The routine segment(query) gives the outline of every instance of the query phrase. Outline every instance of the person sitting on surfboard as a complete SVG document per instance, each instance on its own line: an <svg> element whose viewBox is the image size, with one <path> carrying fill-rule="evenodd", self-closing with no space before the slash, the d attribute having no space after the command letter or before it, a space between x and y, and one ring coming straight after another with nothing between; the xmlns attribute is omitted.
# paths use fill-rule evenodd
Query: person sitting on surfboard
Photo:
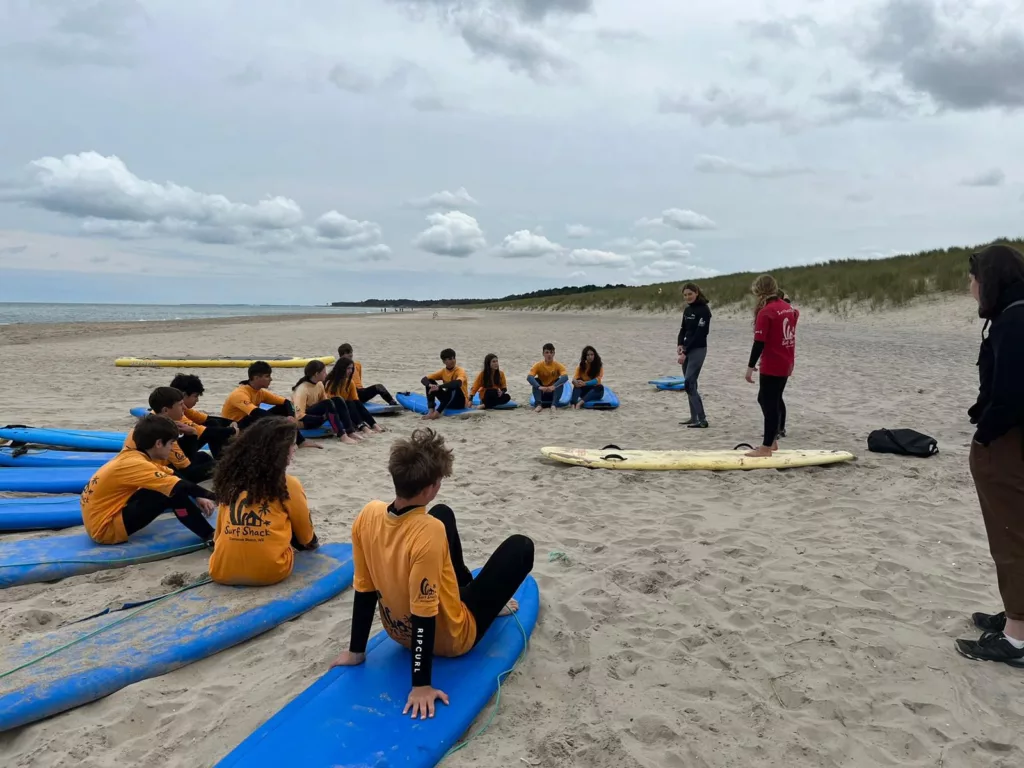
<svg viewBox="0 0 1024 768"><path fill-rule="evenodd" d="M785 437L786 409L782 394L794 369L795 359L796 327L800 312L786 300L775 279L769 275L761 275L754 282L751 290L757 301L754 324L754 341L745 377L749 383L754 383L753 375L760 359L759 393L758 398L764 417L763 445L745 454L751 457L770 457L778 448L778 437Z"/></svg>
<svg viewBox="0 0 1024 768"><path fill-rule="evenodd" d="M354 373L352 378L358 394L359 401L365 403L379 395L388 405L397 406L397 402L384 385L379 383L364 387L362 379L362 369L361 362L354 360L354 351L352 345L346 342L338 346L338 358L346 357L353 358Z"/></svg>
<svg viewBox="0 0 1024 768"><path fill-rule="evenodd" d="M169 472L166 465L179 431L173 420L165 416L150 414L140 419L133 430L135 449L123 450L96 471L83 490L80 501L85 529L92 540L100 544L119 544L147 526L165 511L172 511L180 522L202 540L210 542L215 532L205 517L214 512L213 494L201 486Z"/></svg>
<svg viewBox="0 0 1024 768"><path fill-rule="evenodd" d="M358 431L365 435L385 432L383 428L379 426L364 404L360 401L354 379L355 368L354 363L350 357L340 357L327 375L324 386L327 394L335 404L339 413L343 410L347 410L350 420Z"/></svg>
<svg viewBox="0 0 1024 768"><path fill-rule="evenodd" d="M295 439L296 423L283 418L270 417L254 425L233 442L218 465L214 477L218 507L213 552L209 561L210 578L219 584L243 586L265 586L278 583L290 575L294 566L293 548L299 550L317 549L319 543L313 527L304 489L300 481L285 472L297 449Z"/></svg>
<svg viewBox="0 0 1024 768"><path fill-rule="evenodd" d="M539 412L546 408L550 408L560 400L561 388L568 380L568 373L566 368L560 363L554 360L555 348L551 342L543 345L543 360L535 364L530 370L527 380L533 389L535 412Z"/></svg>
<svg viewBox="0 0 1024 768"><path fill-rule="evenodd" d="M183 435L179 439L179 445L188 456L199 451L204 445L209 445L211 453L215 459L219 458L226 442L238 433L238 425L225 418L210 415L196 408L200 397L204 394L205 389L199 375L179 373L175 375L170 383L170 387L177 389L184 395L184 416L178 423Z"/></svg>
<svg viewBox="0 0 1024 768"><path fill-rule="evenodd" d="M583 348L580 361L575 371L572 383L573 387L570 402L573 408L578 409L583 408L585 403L600 400L604 397L603 374L603 363L595 348L588 345Z"/></svg>
<svg viewBox="0 0 1024 768"><path fill-rule="evenodd" d="M215 462L211 455L197 450L192 456L188 455L180 445L179 438L172 442L170 454L164 465L167 471L195 483L199 483L212 477ZM150 394L148 402L152 413L169 418L176 423L180 431L191 430L194 434L194 429L182 423L184 416L184 395L178 390L171 387L158 387ZM137 450L133 429L127 433L122 450L131 451Z"/></svg>
<svg viewBox="0 0 1024 768"><path fill-rule="evenodd" d="M272 379L272 367L266 361L256 361L249 366L247 372L247 380L242 381L228 396L222 408L221 416L235 422L240 430L244 430L260 419L272 416L283 416L295 420L295 414L293 404L285 398L268 390ZM296 444L302 446L307 443L300 431L296 431ZM261 403L270 403L273 407L266 410L260 408ZM309 444L317 448L324 447L316 444Z"/></svg>
<svg viewBox="0 0 1024 768"><path fill-rule="evenodd" d="M340 440L347 444L356 444L361 441L358 431L349 414L347 406L343 403L339 404L327 395L324 384L327 374L326 364L319 360L311 360L305 365L303 375L293 387L292 401L300 427L314 429L321 426L326 420Z"/></svg>
<svg viewBox="0 0 1024 768"><path fill-rule="evenodd" d="M446 409L457 410L467 408L470 401L468 394L468 376L463 368L457 365L456 352L450 348L445 348L439 355L445 367L422 378L421 383L425 386L429 412L422 418L429 420L440 418Z"/></svg>
<svg viewBox="0 0 1024 768"><path fill-rule="evenodd" d="M430 429L417 429L409 439L398 440L392 445L388 466L395 488L395 500L390 504L375 499L365 506L352 524L352 539L355 591L349 648L332 661L331 666L351 666L363 663L377 601L383 627L391 638L410 650L412 688L403 711L416 718L434 717L436 699L448 704L448 695L432 686L432 661L434 656L457 657L469 652L479 642L496 618L519 608L512 597L533 568L534 542L524 535L511 535L497 548L475 579L465 564L454 512L442 503L426 509L437 496L444 478L452 475L453 451L445 446L444 438Z"/></svg>
<svg viewBox="0 0 1024 768"><path fill-rule="evenodd" d="M495 353L489 353L485 357L482 370L478 373L468 396L471 403L479 391L481 404L477 408L481 410L490 409L509 403L512 399L507 390L507 383L505 374L500 369L499 359Z"/></svg>

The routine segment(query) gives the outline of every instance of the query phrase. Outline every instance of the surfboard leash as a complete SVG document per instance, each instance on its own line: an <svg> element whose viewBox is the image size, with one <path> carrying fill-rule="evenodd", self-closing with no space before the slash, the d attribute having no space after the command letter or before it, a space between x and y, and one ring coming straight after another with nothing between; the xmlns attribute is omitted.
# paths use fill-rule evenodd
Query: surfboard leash
<svg viewBox="0 0 1024 768"><path fill-rule="evenodd" d="M183 592L210 582L212 580L207 577L206 579L180 588L163 596L148 602L119 619L60 646L50 651L9 670L0 673L0 680L55 655L106 630L123 623L145 610L163 601Z"/></svg>
<svg viewBox="0 0 1024 768"><path fill-rule="evenodd" d="M453 754L465 748L488 729L496 717L500 704L503 682L511 673L515 671L521 661L525 656L529 647L529 638L516 613L512 612L512 616L515 620L523 636L524 642L524 648L510 669L502 672L496 677L498 685L495 701L489 717L482 727L475 733L469 736L466 740L454 745L442 757L439 764Z"/></svg>

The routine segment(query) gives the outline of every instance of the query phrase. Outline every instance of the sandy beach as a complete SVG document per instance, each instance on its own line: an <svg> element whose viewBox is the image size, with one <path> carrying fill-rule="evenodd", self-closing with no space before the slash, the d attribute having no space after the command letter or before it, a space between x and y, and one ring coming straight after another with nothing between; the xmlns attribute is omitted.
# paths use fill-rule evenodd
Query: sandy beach
<svg viewBox="0 0 1024 768"><path fill-rule="evenodd" d="M594 344L605 360L605 380L624 402L616 412L501 413L435 422L456 451L455 472L439 496L457 512L469 563L478 565L505 536L518 531L535 539L542 608L527 655L505 685L499 713L486 733L444 763L452 767L686 768L740 766L1010 766L1022 761L1020 671L959 658L952 639L976 635L969 613L1001 609L967 459L972 430L965 415L978 390L975 363L981 327L969 301L956 300L838 320L807 315L800 323L796 371L787 391L789 448L852 450L855 464L787 471L660 473L594 471L548 463L538 449L550 445L655 449L725 448L757 440L761 426L755 388L742 380L751 337L749 317L715 317L701 383L711 430L685 430L686 395L655 391L646 380L674 372L678 315L441 312L295 319L0 328L0 423L124 430L131 425L128 407L144 404L151 388L167 384L174 370L114 368L117 356L324 355L349 340L364 366L364 383L415 391L421 376L440 367L439 350L450 345L473 376L489 351L498 353L515 398L527 401L526 372L549 340L571 371L584 344ZM351 591L241 646L42 722L0 735L0 765L25 767L210 766L325 671L327 663L348 641ZM111 605L163 593L206 572L206 556L191 556L2 591L0 641L9 645ZM300 451L292 470L305 484L321 541L345 541L356 512L371 498L391 499L386 459L390 442L422 422L408 413L382 422L391 432L359 445ZM868 454L866 434L880 427L910 427L937 437L942 453L927 460ZM215 413L243 370L199 370L208 391L199 407ZM280 369L271 388L285 395L302 372Z"/></svg>

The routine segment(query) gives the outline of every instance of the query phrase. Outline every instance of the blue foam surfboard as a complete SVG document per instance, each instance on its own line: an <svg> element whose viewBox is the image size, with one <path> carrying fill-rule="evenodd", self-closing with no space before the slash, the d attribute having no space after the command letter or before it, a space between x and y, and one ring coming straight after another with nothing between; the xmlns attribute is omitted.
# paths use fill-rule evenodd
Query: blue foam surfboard
<svg viewBox="0 0 1024 768"><path fill-rule="evenodd" d="M42 538L17 541L0 541L0 588L48 581L170 557L205 548L204 544L191 532L174 518L157 520L129 538L125 544L103 545L93 542L84 529Z"/></svg>
<svg viewBox="0 0 1024 768"><path fill-rule="evenodd" d="M0 680L0 731L15 728L107 696L134 682L163 674L234 646L296 617L334 597L352 584L353 570L349 543L325 544L315 552L298 552L293 573L280 584L267 587L230 587L214 584L202 585L145 606L107 613L42 634L23 644L0 647L0 670L12 669L74 641L81 641ZM110 626L92 637L82 639L87 634Z"/></svg>
<svg viewBox="0 0 1024 768"><path fill-rule="evenodd" d="M51 496L44 497L0 499L0 532L26 531L67 528L82 525L82 516L79 496Z"/></svg>
<svg viewBox="0 0 1024 768"><path fill-rule="evenodd" d="M2 427L0 431L0 438L14 442L73 449L99 451L121 451L126 433L85 430L53 429L30 427Z"/></svg>
<svg viewBox="0 0 1024 768"><path fill-rule="evenodd" d="M410 652L380 632L368 644L366 661L360 666L331 669L271 718L216 765L220 768L277 768L282 765L322 768L346 766L350 768L427 768L435 765L472 723L496 691L498 676L512 669L536 623L539 607L538 586L530 575L515 594L520 606L516 617L499 617L474 649L461 658L433 658L432 685L449 695L450 705L438 704L434 719L414 720L401 714L410 690Z"/></svg>
<svg viewBox="0 0 1024 768"><path fill-rule="evenodd" d="M650 380L648 383L654 385L658 390L681 391L685 388L685 378L682 376L665 376Z"/></svg>
<svg viewBox="0 0 1024 768"><path fill-rule="evenodd" d="M96 471L98 467L73 467L43 468L38 467L22 468L0 468L0 491L36 493L80 493Z"/></svg>
<svg viewBox="0 0 1024 768"><path fill-rule="evenodd" d="M518 408L517 402L511 399L509 402L487 410L512 410ZM480 395L478 394L473 397L473 405L477 406L481 405Z"/></svg>
<svg viewBox="0 0 1024 768"><path fill-rule="evenodd" d="M31 448L23 452L10 448L0 448L0 467L35 467L39 468L54 467L93 467L98 468L117 455L113 452L56 450Z"/></svg>
<svg viewBox="0 0 1024 768"><path fill-rule="evenodd" d="M400 392L395 395L396 400L407 410L420 414L428 414L428 404L425 394L406 392ZM446 409L441 415L448 416L455 416L480 412L473 408L465 408L461 409Z"/></svg>
<svg viewBox="0 0 1024 768"><path fill-rule="evenodd" d="M584 408L596 410L611 410L619 407L619 400L616 394L605 384L603 397L599 400L591 401L584 404ZM556 407L568 407L570 403L573 387L568 383L562 386ZM536 407L534 396L531 393L530 403L531 407Z"/></svg>

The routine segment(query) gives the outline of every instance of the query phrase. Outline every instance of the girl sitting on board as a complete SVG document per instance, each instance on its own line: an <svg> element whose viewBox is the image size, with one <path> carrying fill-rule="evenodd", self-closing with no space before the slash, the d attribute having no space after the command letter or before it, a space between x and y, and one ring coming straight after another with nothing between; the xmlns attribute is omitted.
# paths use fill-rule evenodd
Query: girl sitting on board
<svg viewBox="0 0 1024 768"><path fill-rule="evenodd" d="M341 357L326 376L325 387L326 393L334 402L339 412L346 407L351 420L358 430L367 435L384 432L360 400L353 378L355 369L353 361L350 357Z"/></svg>
<svg viewBox="0 0 1024 768"><path fill-rule="evenodd" d="M311 360L304 366L304 375L293 387L292 401L300 427L314 429L320 427L326 419L342 442L352 444L360 442L356 429L349 415L347 407L343 407L340 411L334 401L327 396L323 383L327 375L326 365L321 360Z"/></svg>
<svg viewBox="0 0 1024 768"><path fill-rule="evenodd" d="M464 655L477 645L498 616L518 610L514 595L533 568L534 542L524 535L512 535L499 546L475 578L464 562L462 546L453 510L442 503L426 509L439 492L443 479L451 475L454 456L440 435L429 429L417 429L409 439L398 440L392 445L388 465L395 489L395 500L390 504L375 499L364 507L352 525L352 540L355 590L349 647L330 666L355 666L366 660L366 647L378 602L383 627L393 640L411 650L412 689L402 713L423 719L434 716L436 699L448 704L448 695L432 686L433 656L455 657Z"/></svg>
<svg viewBox="0 0 1024 768"><path fill-rule="evenodd" d="M604 397L603 376L603 363L595 348L588 345L583 348L580 361L575 371L572 383L573 389L571 394L570 405L575 409L583 408L585 403L600 400Z"/></svg>
<svg viewBox="0 0 1024 768"><path fill-rule="evenodd" d="M362 379L362 369L361 362L354 359L354 353L352 345L346 342L338 346L338 358L346 357L353 358L354 370L353 378L360 402L366 403L378 395L389 405L398 406L397 402L384 385L379 383L364 387Z"/></svg>
<svg viewBox="0 0 1024 768"><path fill-rule="evenodd" d="M290 575L294 566L293 550L312 550L319 546L312 523L305 492L299 479L285 473L296 452L296 423L285 418L270 417L255 424L234 440L218 463L214 478L218 505L214 549L209 561L210 578L219 584L242 586L265 586L278 583Z"/></svg>
<svg viewBox="0 0 1024 768"><path fill-rule="evenodd" d="M800 312L786 300L775 279L769 275L762 275L753 282L752 293L757 299L754 324L754 341L745 377L749 383L754 383L753 375L760 359L759 393L758 398L764 417L763 445L745 454L750 457L770 457L778 448L778 437L784 436L786 413L783 393L794 368L795 360L796 327Z"/></svg>
<svg viewBox="0 0 1024 768"><path fill-rule="evenodd" d="M481 403L477 409L492 409L510 402L512 397L508 394L506 376L500 369L497 354L489 353L485 357L482 369L475 379L469 396L471 403L475 395L479 392Z"/></svg>

